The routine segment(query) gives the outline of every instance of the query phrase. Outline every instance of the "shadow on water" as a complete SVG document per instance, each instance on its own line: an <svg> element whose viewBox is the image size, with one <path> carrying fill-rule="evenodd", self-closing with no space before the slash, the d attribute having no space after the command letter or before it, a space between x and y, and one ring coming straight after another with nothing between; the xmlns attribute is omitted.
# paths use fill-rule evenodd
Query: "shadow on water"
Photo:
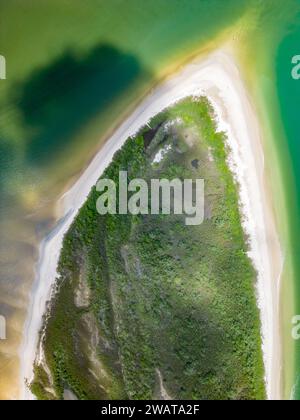
<svg viewBox="0 0 300 420"><path fill-rule="evenodd" d="M125 91L137 78L142 73L142 69L137 59L132 55L121 52L112 46L100 45L84 57L79 57L71 51L67 51L61 58L47 67L36 71L26 83L17 87L18 106L25 126L34 133L28 142L26 159L32 164L39 165L52 158L67 145L71 144L72 136L91 118L103 110L110 104L112 100Z"/></svg>

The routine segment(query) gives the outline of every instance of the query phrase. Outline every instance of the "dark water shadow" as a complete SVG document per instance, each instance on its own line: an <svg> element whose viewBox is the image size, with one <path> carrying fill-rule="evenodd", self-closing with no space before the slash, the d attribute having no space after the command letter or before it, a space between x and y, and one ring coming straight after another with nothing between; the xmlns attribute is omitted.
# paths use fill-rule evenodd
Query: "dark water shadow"
<svg viewBox="0 0 300 420"><path fill-rule="evenodd" d="M100 45L84 57L79 57L71 51L66 51L63 56L49 66L38 70L22 85L17 86L15 92L23 121L25 127L34 133L28 140L26 158L30 164L40 165L51 159L64 148L72 143L72 139L75 133L94 116L104 110L106 106L110 105L112 100L125 91L143 72L138 60L132 55L124 53L109 45Z"/></svg>

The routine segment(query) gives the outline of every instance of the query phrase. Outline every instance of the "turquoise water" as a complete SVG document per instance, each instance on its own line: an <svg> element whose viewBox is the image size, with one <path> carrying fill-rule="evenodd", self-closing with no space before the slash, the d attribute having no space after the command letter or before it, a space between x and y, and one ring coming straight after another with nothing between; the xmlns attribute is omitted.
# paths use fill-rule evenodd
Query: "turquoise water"
<svg viewBox="0 0 300 420"><path fill-rule="evenodd" d="M276 61L277 65L276 69L278 93L279 97L282 120L287 138L287 146L291 160L291 169L295 183L292 187L288 194L289 200L288 205L292 236L291 256L294 261L295 272L296 276L295 291L295 315L300 314L300 210L300 80L294 80L291 74L291 70L293 66L291 62L293 56L300 54L300 14L296 23L290 28L290 32L285 37L280 44ZM296 379L300 376L300 341L291 344L296 346L296 364L294 398L300 399L300 381Z"/></svg>

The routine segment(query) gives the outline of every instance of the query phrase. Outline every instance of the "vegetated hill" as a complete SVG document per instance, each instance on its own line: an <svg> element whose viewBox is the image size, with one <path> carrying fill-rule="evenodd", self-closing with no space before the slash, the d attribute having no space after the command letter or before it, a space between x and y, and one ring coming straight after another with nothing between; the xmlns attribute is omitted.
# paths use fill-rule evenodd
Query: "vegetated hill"
<svg viewBox="0 0 300 420"><path fill-rule="evenodd" d="M256 274L247 255L247 241L242 230L238 202L238 190L226 163L227 152L223 133L216 132L213 111L206 98L187 98L158 115L120 150L102 177L118 181L120 170L127 170L129 179L142 178L149 182L154 178L205 179L205 221L199 226L185 226L185 215L111 215L101 216L97 213L96 204L99 194L94 187L65 238L58 269L57 289L45 321L43 344L45 362L35 366L35 377L30 389L40 399L61 399L71 394L81 399L263 399L265 394L259 315L255 297Z"/></svg>

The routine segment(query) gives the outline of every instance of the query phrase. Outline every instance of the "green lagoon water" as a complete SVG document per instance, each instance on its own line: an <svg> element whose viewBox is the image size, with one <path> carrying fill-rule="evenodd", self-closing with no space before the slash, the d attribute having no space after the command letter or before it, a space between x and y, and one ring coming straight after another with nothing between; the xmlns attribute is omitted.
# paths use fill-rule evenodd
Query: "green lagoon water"
<svg viewBox="0 0 300 420"><path fill-rule="evenodd" d="M280 110L287 140L286 145L289 151L291 170L293 178L287 186L288 196L288 206L290 219L291 237L292 243L290 249L291 254L289 257L293 258L295 273L295 310L294 315L300 314L300 261L299 257L300 251L300 164L300 113L299 109L300 97L300 80L294 80L291 75L291 60L293 56L299 55L300 49L300 15L298 15L296 20L297 24L291 26L290 31L285 37L280 44L276 60L276 67L278 94L280 103ZM296 347L296 368L294 381L295 385L292 395L295 399L300 400L300 341L293 343ZM289 328L288 321L284 327Z"/></svg>
<svg viewBox="0 0 300 420"><path fill-rule="evenodd" d="M285 180L292 242L290 260L295 269L295 279L299 278L300 264L297 260L300 249L298 241L300 234L300 153L298 141L300 82L291 78L291 57L300 53L300 24L294 11L300 8L300 0L126 0L30 0L0 0L0 53L7 59L7 80L0 82L0 221L2 232L0 243L1 252L0 313L11 319L16 312L21 324L24 315L18 291L23 283L22 269L17 262L23 258L24 236L18 236L23 223L34 238L36 231L36 218L26 217L44 206L51 206L52 202L47 202L47 189L58 193L63 185L87 164L94 152L100 137L130 106L157 78L159 71L198 50L248 13L251 17L245 29L246 42L243 46L259 79L267 80L278 95L281 121L269 114L277 149L283 150L286 157L281 169L286 173ZM259 63L263 56L274 69L274 76L269 75ZM297 342L297 369L290 382L294 384L300 371L300 346ZM295 309L300 315L300 282L296 283ZM9 378L9 364L0 381L0 398L5 378ZM20 339L20 332L14 319L14 340ZM0 341L0 352L7 363L7 350ZM232 38L238 38L241 33L232 31ZM265 97L265 104L271 108L270 98ZM300 399L300 386L294 396ZM12 226L19 229L12 236ZM10 256L5 255L8 248ZM277 124L282 126L276 131Z"/></svg>

